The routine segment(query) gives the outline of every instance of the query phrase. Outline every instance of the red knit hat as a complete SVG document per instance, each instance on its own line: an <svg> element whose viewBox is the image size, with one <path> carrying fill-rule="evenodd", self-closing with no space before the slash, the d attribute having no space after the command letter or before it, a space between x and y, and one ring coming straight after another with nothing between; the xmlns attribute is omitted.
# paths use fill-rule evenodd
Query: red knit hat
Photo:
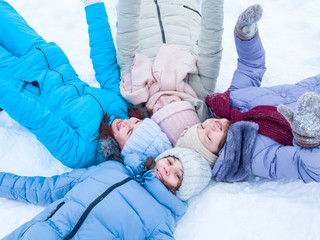
<svg viewBox="0 0 320 240"><path fill-rule="evenodd" d="M151 119L159 125L162 130L168 137L173 146L175 145L181 133L182 133L186 126L192 126L200 122L200 120L195 109L189 102L184 101L174 102L167 105L162 108L152 115Z"/></svg>

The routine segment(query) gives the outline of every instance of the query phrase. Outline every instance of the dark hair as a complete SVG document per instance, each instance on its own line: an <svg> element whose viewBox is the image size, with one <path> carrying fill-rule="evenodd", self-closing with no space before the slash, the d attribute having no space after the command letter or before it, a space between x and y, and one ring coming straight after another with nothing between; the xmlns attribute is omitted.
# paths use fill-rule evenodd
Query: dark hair
<svg viewBox="0 0 320 240"><path fill-rule="evenodd" d="M103 138L111 137L111 138L115 139L114 135L112 131L111 125L108 124L110 119L109 118L107 114L106 113L100 123L99 132L99 136L94 140L97 140ZM128 114L129 118L134 117L135 117L141 120L145 118L144 110L139 106L129 109L128 110Z"/></svg>
<svg viewBox="0 0 320 240"><path fill-rule="evenodd" d="M149 157L146 161L144 165L147 169L148 170L154 169L154 168L156 164L155 159L153 157ZM166 188L172 193L175 195L177 190L178 190L182 183L182 178L179 182L177 187L175 188L166 184L167 183L163 183ZM173 155L172 157L174 157Z"/></svg>

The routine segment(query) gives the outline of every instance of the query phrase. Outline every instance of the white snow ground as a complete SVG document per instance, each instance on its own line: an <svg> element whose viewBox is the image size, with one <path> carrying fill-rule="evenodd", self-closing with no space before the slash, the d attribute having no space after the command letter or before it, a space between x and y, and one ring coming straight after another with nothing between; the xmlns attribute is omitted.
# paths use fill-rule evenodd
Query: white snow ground
<svg viewBox="0 0 320 240"><path fill-rule="evenodd" d="M203 193L189 201L190 205L187 213L178 223L174 237L179 240L217 239L226 240L262 240L266 239L281 240L320 240L320 184L314 183L307 184L297 181L281 180L273 181L257 178L249 182L230 184L211 182L209 186ZM234 1L226 0L225 5L225 28L223 44L224 48L221 71L216 91L225 91L230 83L233 72L236 66L236 53L233 41L233 28L238 15L248 6L254 3L259 3L263 6L264 14L259 24L260 34L266 50L267 71L262 85L267 86L284 83L294 83L307 77L320 73L320 1L308 0L250 0ZM81 79L94 86L99 86L94 78L94 74L89 57L87 27L82 3L78 0L8 0L34 29L48 41L54 41L65 51ZM3 111L0 115L0 170L22 175L39 175L48 176L62 173L69 170L52 157L34 136L9 117ZM40 212L44 208L0 198L0 239ZM114 31L116 18L115 9L117 0L105 1Z"/></svg>

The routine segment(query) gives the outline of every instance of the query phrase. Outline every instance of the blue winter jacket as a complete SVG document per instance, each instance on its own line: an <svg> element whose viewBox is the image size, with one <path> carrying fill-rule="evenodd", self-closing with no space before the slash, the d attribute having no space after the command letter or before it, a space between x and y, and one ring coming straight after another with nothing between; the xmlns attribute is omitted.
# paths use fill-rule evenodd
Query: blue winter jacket
<svg viewBox="0 0 320 240"><path fill-rule="evenodd" d="M92 87L81 81L61 49L54 43L48 43L40 37L8 3L0 0L0 40L0 108L4 109L10 116L35 135L38 139L50 152L53 156L67 166L74 168L85 167L100 163L103 159L97 157L97 148L100 141L93 141L99 134L98 130L101 120L107 112L112 121L115 117L122 118L127 118L127 104L121 96L119 89L119 69L116 58L116 53L106 12L103 2L85 7L88 22L91 52L90 54L97 79L101 88Z"/></svg>
<svg viewBox="0 0 320 240"><path fill-rule="evenodd" d="M148 171L142 178L133 180L132 170L115 161L107 161L97 166L93 166L87 169L76 169L68 173L51 177L23 177L7 173L0 173L0 197L29 202L35 204L50 205L31 220L14 231L3 239L28 239L32 240L41 239L79 239L83 240L116 239L173 239L173 234L175 223L185 212L187 208L187 203L183 202L165 188L152 171Z"/></svg>
<svg viewBox="0 0 320 240"><path fill-rule="evenodd" d="M295 84L286 84L269 87L260 87L263 75L265 71L265 53L258 33L255 38L250 41L242 41L235 37L237 50L239 56L237 69L235 72L230 88L230 106L239 110L245 112L259 105L271 105L276 106L283 104L293 109L295 109L298 98L305 92L315 92L320 95L320 75L308 78ZM285 146L280 144L272 139L262 135L258 134L254 147L251 166L253 174L259 176L272 179L276 178L299 179L305 182L315 181L320 182L320 147L313 148L309 149L301 147L294 142L294 146ZM212 171L214 177L221 164L225 149L221 149L219 157Z"/></svg>

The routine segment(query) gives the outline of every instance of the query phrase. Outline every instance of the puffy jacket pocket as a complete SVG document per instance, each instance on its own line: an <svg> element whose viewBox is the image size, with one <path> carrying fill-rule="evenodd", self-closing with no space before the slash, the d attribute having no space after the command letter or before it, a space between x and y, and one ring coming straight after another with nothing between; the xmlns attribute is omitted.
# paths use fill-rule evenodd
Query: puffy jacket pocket
<svg viewBox="0 0 320 240"><path fill-rule="evenodd" d="M36 81L30 82L28 82L24 80L22 80L24 83L23 88L26 92L27 90L27 96L29 92L30 93L35 95L38 96L42 95L41 94L41 91L39 85L40 84Z"/></svg>

